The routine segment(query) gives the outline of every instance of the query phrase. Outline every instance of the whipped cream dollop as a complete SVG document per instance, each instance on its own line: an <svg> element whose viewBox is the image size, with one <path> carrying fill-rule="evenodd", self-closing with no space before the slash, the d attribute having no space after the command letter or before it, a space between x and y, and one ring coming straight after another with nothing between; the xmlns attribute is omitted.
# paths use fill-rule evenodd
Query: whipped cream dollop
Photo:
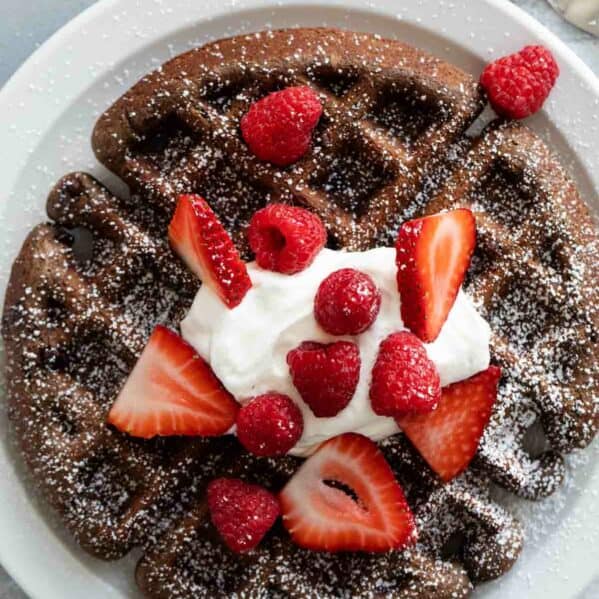
<svg viewBox="0 0 599 599"><path fill-rule="evenodd" d="M400 300L396 280L395 250L391 248L379 248L364 252L348 252L323 249L309 268L293 276L263 270L254 263L248 264L248 271L253 285L240 305L229 310L208 285L202 286L181 326L183 336L210 365L225 387L242 404L258 394L274 391L288 395L301 409L304 420L303 436L289 453L300 456L310 455L322 441L345 432L359 432L377 441L396 433L399 429L393 418L377 416L371 408L369 397L370 375L382 340L392 333L405 329L400 314ZM293 385L286 360L287 353L305 341L328 343L344 339L351 340L359 346L361 361L360 379L352 400L340 413L330 418L317 418L303 401ZM321 282L327 275L341 268L354 268L370 275L380 290L382 299L379 315L371 327L362 334L352 337L338 337L327 334L314 319L314 297ZM477 312L467 294L461 289L437 340L425 345L427 353L438 369L442 386L465 379L488 367L490 359L489 351L490 327Z"/></svg>

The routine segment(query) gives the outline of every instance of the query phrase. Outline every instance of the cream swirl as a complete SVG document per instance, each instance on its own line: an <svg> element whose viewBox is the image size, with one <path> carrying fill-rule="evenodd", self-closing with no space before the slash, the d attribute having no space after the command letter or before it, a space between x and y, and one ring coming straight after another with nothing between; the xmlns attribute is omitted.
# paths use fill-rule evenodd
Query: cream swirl
<svg viewBox="0 0 599 599"><path fill-rule="evenodd" d="M233 310L228 309L208 286L202 286L181 326L183 336L210 365L225 387L242 403L257 395L270 391L284 393L293 399L301 410L304 418L303 436L289 453L302 456L309 455L322 441L345 432L358 432L378 441L399 431L393 418L377 416L371 409L369 398L370 375L381 341L391 333L405 329L400 314L400 300L396 283L395 251L391 248L378 248L364 252L349 252L323 249L309 268L293 276L263 270L254 263L248 264L248 271L253 285L241 304ZM359 346L361 360L360 379L352 400L339 414L330 418L317 418L302 400L292 382L286 360L287 353L304 341L331 342L341 339L352 340ZM381 292L382 300L378 318L368 330L356 337L334 337L323 331L314 319L313 304L318 286L327 275L341 268L355 268L371 276ZM428 354L438 369L443 386L465 379L489 366L490 327L477 312L467 294L461 290L440 334L433 343L425 345Z"/></svg>

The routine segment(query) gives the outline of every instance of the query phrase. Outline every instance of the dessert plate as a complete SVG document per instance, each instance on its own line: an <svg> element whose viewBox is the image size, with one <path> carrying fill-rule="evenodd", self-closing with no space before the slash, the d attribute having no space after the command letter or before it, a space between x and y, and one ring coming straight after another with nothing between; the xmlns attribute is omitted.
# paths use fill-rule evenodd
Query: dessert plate
<svg viewBox="0 0 599 599"><path fill-rule="evenodd" d="M10 266L28 230L44 218L45 195L60 176L72 170L87 170L122 194L122 185L100 167L92 155L89 138L96 117L144 73L184 50L216 38L272 27L325 24L393 36L429 51L476 74L490 58L517 50L526 43L543 43L552 49L563 72L543 112L527 122L554 147L576 180L581 193L599 215L599 171L595 170L599 153L599 80L562 43L520 10L503 0L455 1L424 0L408 3L384 0L310 0L297 1L255 0L152 0L103 0L71 22L36 52L0 92L0 145L2 152L0 187L0 293L3 297ZM11 439L5 417L0 413L2 436L0 452L0 561L30 596L50 598L70 596L103 597L137 597L132 575L135 555L117 563L104 563L87 556L61 529L32 488ZM575 598L591 583L599 563L599 442L589 448L569 459L570 470L564 488L545 501L530 504L507 496L503 498L526 526L526 548L513 570L500 580L480 587L474 596L488 599L510 596Z"/></svg>

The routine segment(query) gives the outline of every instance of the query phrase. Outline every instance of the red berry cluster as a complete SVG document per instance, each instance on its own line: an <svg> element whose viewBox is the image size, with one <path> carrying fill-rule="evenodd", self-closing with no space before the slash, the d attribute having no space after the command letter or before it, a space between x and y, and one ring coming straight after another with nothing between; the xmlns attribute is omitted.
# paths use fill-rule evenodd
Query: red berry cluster
<svg viewBox="0 0 599 599"><path fill-rule="evenodd" d="M317 417L333 417L346 407L352 398L359 380L361 362L358 346L351 342L339 341L328 345L311 342L304 342L297 348L289 352L287 359L294 384L303 400Z"/></svg>
<svg viewBox="0 0 599 599"><path fill-rule="evenodd" d="M368 329L377 317L381 302L381 294L371 277L355 269L346 268L334 272L321 283L315 298L315 304L314 311L316 320L325 331L333 335L357 335Z"/></svg>
<svg viewBox="0 0 599 599"><path fill-rule="evenodd" d="M290 275L300 272L309 266L326 242L326 230L319 217L305 209L283 204L271 204L256 212L251 219L248 234L249 245L256 257L256 261L261 268Z"/></svg>
<svg viewBox="0 0 599 599"><path fill-rule="evenodd" d="M476 243L476 225L469 209L458 209L409 221L402 226L396 242L397 285L401 301L401 318L410 331L395 332L381 341L371 376L369 396L373 413L393 418L441 480L449 480L464 470L475 454L496 398L500 372L495 366L441 390L439 374L422 342L432 342L440 333L461 286ZM283 513L283 523L297 544L315 550L362 550L379 551L402 548L416 539L413 517L391 469L373 441L351 431L328 440L319 447L316 460L307 460L277 497L265 488L232 478L219 478L208 484L207 497L211 520L230 550L241 553L253 550ZM280 456L289 452L301 438L304 427L302 412L289 396L272 391L252 398L240 408L209 367L182 338L159 325L111 410L107 421L120 430L145 439L160 435L213 435L226 433L235 421L239 442L256 456ZM168 230L172 247L205 285L210 285L229 309L234 310L253 286L245 264L222 224L207 202L199 196L182 195ZM306 85L274 92L254 104L240 122L241 134L251 152L261 160L288 167L308 152L323 109L317 94ZM327 344L306 340L286 355L291 378L302 399L317 418L333 418L349 405L358 387L362 365L358 343L345 338ZM248 240L259 266L289 276L308 268L326 243L326 230L320 218L304 208L272 203L254 214L248 229ZM537 45L488 64L480 79L494 108L503 117L522 118L540 110L560 71L550 52ZM332 273L321 282L314 299L314 318L327 335L356 337L374 325L381 307L382 296L371 276L349 267ZM366 488L370 510L358 510L347 496L322 484L325 476L355 490L359 500ZM163 401L165 387L177 390L171 403ZM318 511L334 499L339 509ZM153 380L144 380L149 369ZM152 407L153 395L161 398Z"/></svg>
<svg viewBox="0 0 599 599"><path fill-rule="evenodd" d="M323 109L318 95L308 86L298 86L271 93L253 104L241 120L240 124L242 136L252 153L260 159L281 166L286 166L295 162L307 152L311 144L313 132L321 117Z"/></svg>
<svg viewBox="0 0 599 599"><path fill-rule="evenodd" d="M520 51L511 55L503 57L487 65L481 76L480 81L495 111L501 116L516 119L521 119L536 113L542 106L554 85L559 74L559 68L550 51L541 46L526 46Z"/></svg>
<svg viewBox="0 0 599 599"><path fill-rule="evenodd" d="M299 409L289 397L283 394L272 392L255 397L240 409L237 418L237 435L239 440L247 450L259 456L278 456L286 454L297 442L303 433L303 418Z"/></svg>

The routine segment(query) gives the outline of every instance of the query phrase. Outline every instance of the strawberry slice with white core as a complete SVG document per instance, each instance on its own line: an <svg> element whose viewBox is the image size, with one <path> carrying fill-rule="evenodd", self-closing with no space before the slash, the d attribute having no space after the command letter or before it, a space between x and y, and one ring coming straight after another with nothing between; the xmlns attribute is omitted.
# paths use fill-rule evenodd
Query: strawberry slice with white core
<svg viewBox="0 0 599 599"><path fill-rule="evenodd" d="M431 342L436 339L453 305L471 260L476 241L476 226L474 216L470 210L463 208L405 222L401 227L396 244L397 281L401 300L401 317L406 326L424 342Z"/></svg>
<svg viewBox="0 0 599 599"><path fill-rule="evenodd" d="M150 438L155 436L188 435L215 436L224 434L234 424L238 410L238 405L214 374L208 364L180 336L160 325L154 329L147 345L109 412L108 422L121 431L137 437Z"/></svg>
<svg viewBox="0 0 599 599"><path fill-rule="evenodd" d="M212 287L222 300L230 309L239 305L252 285L244 262L241 258L230 237L212 210L204 199L195 195L181 195L175 213L169 227L169 238L173 248L185 262L192 272L198 276L203 283Z"/></svg>
<svg viewBox="0 0 599 599"><path fill-rule="evenodd" d="M372 440L358 433L346 433L326 441L302 466L282 490L280 496L281 509L284 524L296 544L307 549L330 551L354 551L381 552L393 549L399 549L416 541L416 532L414 519L401 489L383 455Z"/></svg>
<svg viewBox="0 0 599 599"><path fill-rule="evenodd" d="M397 418L397 423L432 469L445 481L449 481L463 471L474 457L485 428L490 418L497 395L497 388L501 373L500 368L491 365L487 370L481 372L468 379L453 384L442 389L442 397L436 409L426 414L413 414Z"/></svg>

